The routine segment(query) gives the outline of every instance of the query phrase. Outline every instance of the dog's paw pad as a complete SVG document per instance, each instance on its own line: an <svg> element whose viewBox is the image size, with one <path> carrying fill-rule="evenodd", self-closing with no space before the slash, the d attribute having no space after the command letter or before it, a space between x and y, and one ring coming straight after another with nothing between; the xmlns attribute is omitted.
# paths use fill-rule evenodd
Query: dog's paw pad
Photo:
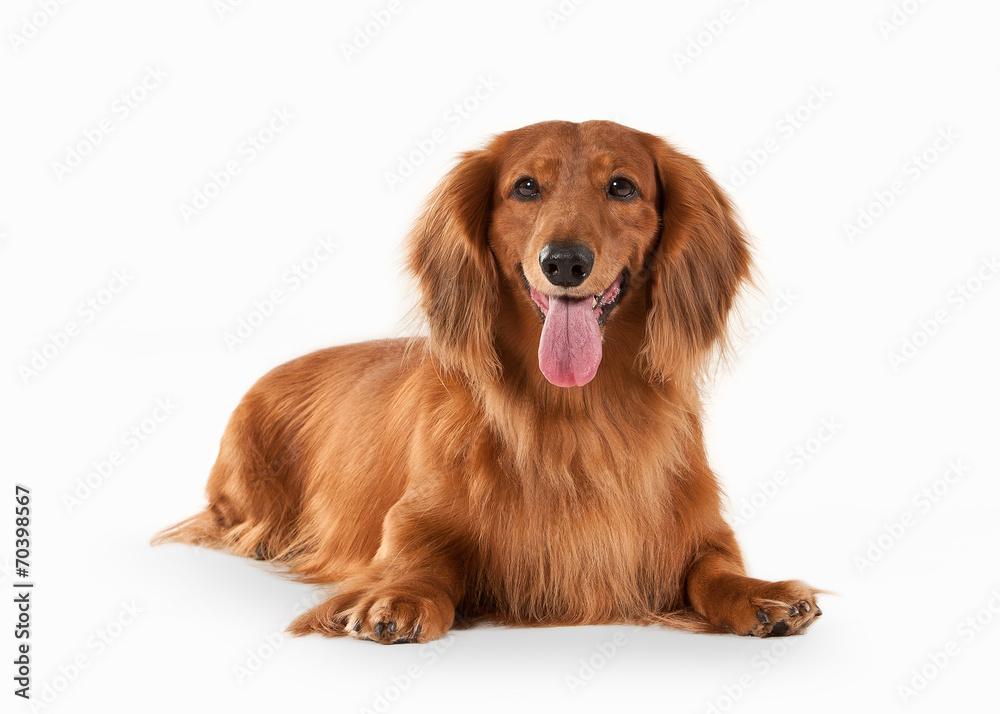
<svg viewBox="0 0 1000 714"><path fill-rule="evenodd" d="M786 620L780 620L772 625L771 629L767 636L782 636L787 635L790 628Z"/></svg>

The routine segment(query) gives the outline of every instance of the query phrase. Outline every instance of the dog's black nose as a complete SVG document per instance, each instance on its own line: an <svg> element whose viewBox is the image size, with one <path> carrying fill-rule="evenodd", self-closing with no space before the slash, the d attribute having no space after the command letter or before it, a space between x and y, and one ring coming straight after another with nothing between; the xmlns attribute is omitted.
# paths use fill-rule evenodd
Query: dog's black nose
<svg viewBox="0 0 1000 714"><path fill-rule="evenodd" d="M594 260L594 254L587 246L580 244L550 243L543 247L539 254L539 262L542 272L552 285L563 287L575 287L581 284L591 272Z"/></svg>

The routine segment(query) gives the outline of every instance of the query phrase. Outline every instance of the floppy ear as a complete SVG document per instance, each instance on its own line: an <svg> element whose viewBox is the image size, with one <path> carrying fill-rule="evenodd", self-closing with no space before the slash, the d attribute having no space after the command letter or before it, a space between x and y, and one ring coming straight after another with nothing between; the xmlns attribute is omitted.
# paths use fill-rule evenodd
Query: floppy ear
<svg viewBox="0 0 1000 714"><path fill-rule="evenodd" d="M649 377L658 381L695 374L703 368L710 351L721 339L724 344L728 316L739 291L750 278L752 267L747 239L728 197L699 162L675 150L659 137L650 137L658 177L661 207L661 236L649 263L650 305L642 354Z"/></svg>
<svg viewBox="0 0 1000 714"><path fill-rule="evenodd" d="M476 382L493 377L499 372L499 361L494 345L492 324L499 300L497 267L487 244L487 234L493 203L495 180L495 161L490 150L466 152L432 195L409 237L409 268L417 278L423 308L430 326L429 349L447 370L460 372Z"/></svg>

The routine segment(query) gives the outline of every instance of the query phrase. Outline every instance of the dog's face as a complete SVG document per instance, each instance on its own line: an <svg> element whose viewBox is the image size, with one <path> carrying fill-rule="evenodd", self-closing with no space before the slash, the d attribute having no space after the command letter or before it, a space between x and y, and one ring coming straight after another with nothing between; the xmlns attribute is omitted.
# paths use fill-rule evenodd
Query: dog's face
<svg viewBox="0 0 1000 714"><path fill-rule="evenodd" d="M693 370L722 333L734 295L749 273L749 255L743 234L722 191L695 160L675 151L659 138L610 122L545 122L500 135L484 150L467 153L436 191L411 239L410 265L418 277L431 327L431 345L443 363L477 379L488 378L499 366L496 345L498 325L537 336L538 367L548 381L559 387L581 387L595 378L601 363L607 327L626 303L643 317L632 362L644 364L647 379L662 380ZM517 310L519 320L497 319L501 310Z"/></svg>
<svg viewBox="0 0 1000 714"><path fill-rule="evenodd" d="M607 121L576 125L559 122L535 125L509 133L496 162L496 182L488 242L509 284L523 285L523 296L543 323L538 348L539 369L552 384L564 387L581 386L593 380L602 359L603 328L628 289L630 277L640 271L659 236L658 188L653 153L638 133Z"/></svg>

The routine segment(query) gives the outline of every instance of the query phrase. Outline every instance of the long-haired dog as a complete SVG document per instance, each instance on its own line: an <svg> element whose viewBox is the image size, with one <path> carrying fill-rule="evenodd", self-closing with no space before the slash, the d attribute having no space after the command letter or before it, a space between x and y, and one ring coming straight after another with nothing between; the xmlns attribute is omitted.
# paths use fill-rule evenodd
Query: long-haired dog
<svg viewBox="0 0 1000 714"><path fill-rule="evenodd" d="M289 625L294 634L346 635L385 643L439 639L459 618L522 625L658 623L695 631L770 636L802 633L820 614L814 589L798 581L771 582L747 577L734 534L721 515L720 490L704 451L698 379L724 336L732 303L752 270L747 240L729 200L700 163L653 136L609 122L545 122L500 135L482 150L468 152L436 188L408 241L408 266L416 278L430 333L427 337L369 342L321 350L278 367L255 384L232 415L207 485L208 508L155 539L201 545L278 563L294 578L336 586L328 599Z"/></svg>

